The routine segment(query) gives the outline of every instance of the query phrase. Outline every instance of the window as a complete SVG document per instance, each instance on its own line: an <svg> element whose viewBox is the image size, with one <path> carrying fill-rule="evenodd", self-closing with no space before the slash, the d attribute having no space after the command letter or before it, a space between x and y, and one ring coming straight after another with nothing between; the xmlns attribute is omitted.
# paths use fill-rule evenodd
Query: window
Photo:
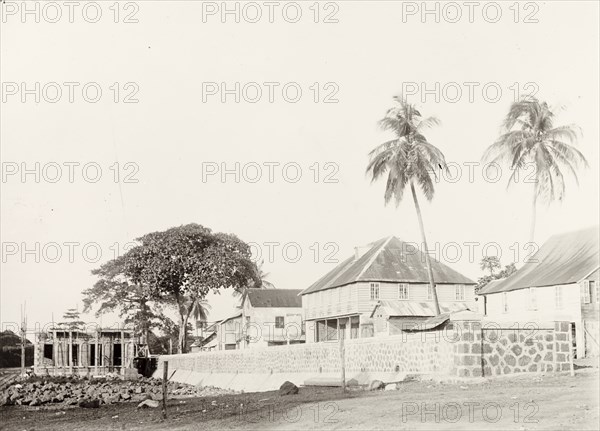
<svg viewBox="0 0 600 431"><path fill-rule="evenodd" d="M590 291L594 291L595 293L595 302L598 303L599 303L599 295L600 293L599 284L592 280L590 282Z"/></svg>
<svg viewBox="0 0 600 431"><path fill-rule="evenodd" d="M379 300L379 293L380 287L379 283L371 283L370 286L370 299L373 300Z"/></svg>
<svg viewBox="0 0 600 431"><path fill-rule="evenodd" d="M428 284L427 289L427 299L429 300L433 300L433 290L430 284L429 286Z"/></svg>
<svg viewBox="0 0 600 431"><path fill-rule="evenodd" d="M560 286L555 286L555 307L558 308L562 308L563 304L562 291L562 287Z"/></svg>
<svg viewBox="0 0 600 431"><path fill-rule="evenodd" d="M408 300L409 298L409 288L408 284L399 284L398 287L398 299L403 300Z"/></svg>
<svg viewBox="0 0 600 431"><path fill-rule="evenodd" d="M78 366L79 364L78 357L79 359L79 345L75 344L73 344L72 347L72 355L71 359L72 359L71 365L74 366Z"/></svg>
<svg viewBox="0 0 600 431"><path fill-rule="evenodd" d="M284 328L284 317L282 316L276 316L275 321L275 328Z"/></svg>
<svg viewBox="0 0 600 431"><path fill-rule="evenodd" d="M465 286L463 285L456 285L455 288L455 299L458 301L464 301L465 297Z"/></svg>
<svg viewBox="0 0 600 431"><path fill-rule="evenodd" d="M53 345L51 344L44 344L44 358L52 360L53 358Z"/></svg>
<svg viewBox="0 0 600 431"><path fill-rule="evenodd" d="M537 310L537 292L535 288L529 288L529 306L530 310Z"/></svg>
<svg viewBox="0 0 600 431"><path fill-rule="evenodd" d="M591 284L589 280L584 280L581 285L582 291L582 300L583 304L589 304L591 303L591 299L590 295L591 293L590 286Z"/></svg>
<svg viewBox="0 0 600 431"><path fill-rule="evenodd" d="M508 303L507 292L503 292L502 297L502 307L503 313L507 313L508 311Z"/></svg>

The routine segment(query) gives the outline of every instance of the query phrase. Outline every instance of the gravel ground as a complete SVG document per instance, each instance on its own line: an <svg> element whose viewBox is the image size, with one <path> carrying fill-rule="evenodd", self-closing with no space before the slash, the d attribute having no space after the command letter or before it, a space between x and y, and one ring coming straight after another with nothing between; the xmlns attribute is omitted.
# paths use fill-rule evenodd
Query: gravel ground
<svg viewBox="0 0 600 431"><path fill-rule="evenodd" d="M556 429L598 429L598 368L584 368L577 371L576 376L528 374L485 380L446 383L430 381L413 381L402 384L400 390L370 392L357 389L342 395L340 388L300 388L299 394L282 397L275 392L235 394L168 400L168 418L163 422L160 409L136 409L136 403L125 402L102 406L96 409L14 406L0 408L0 428L8 430L138 430L283 429L287 430L348 429L482 429L527 430Z"/></svg>

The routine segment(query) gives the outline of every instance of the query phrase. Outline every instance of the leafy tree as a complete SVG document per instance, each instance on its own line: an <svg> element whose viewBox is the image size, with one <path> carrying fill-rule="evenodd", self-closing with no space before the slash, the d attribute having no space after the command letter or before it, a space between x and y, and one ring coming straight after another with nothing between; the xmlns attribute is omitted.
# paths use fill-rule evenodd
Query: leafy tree
<svg viewBox="0 0 600 431"><path fill-rule="evenodd" d="M517 271L515 263L510 264L505 266L502 270L495 274L490 275L486 275L478 279L478 282L475 288L476 293L483 287L493 280L506 278L508 277ZM483 270L486 268L482 268Z"/></svg>
<svg viewBox="0 0 600 431"><path fill-rule="evenodd" d="M258 275L256 281L252 281L242 286L238 289L234 290L233 295L240 298L240 304L243 305L248 296L250 289L262 288L267 289L273 289L276 287L268 279L270 273L265 272L263 268L264 261L263 259L257 267Z"/></svg>
<svg viewBox="0 0 600 431"><path fill-rule="evenodd" d="M58 323L58 325L65 328L69 330L76 330L82 327L85 323L80 319L80 315L79 311L75 308L71 308L66 311L63 316L64 321Z"/></svg>
<svg viewBox="0 0 600 431"><path fill-rule="evenodd" d="M487 256L483 257L480 263L480 267L482 270L486 270L486 269L490 271L490 276L493 276L494 272L494 270L499 269L501 268L500 259L496 256Z"/></svg>
<svg viewBox="0 0 600 431"><path fill-rule="evenodd" d="M366 170L373 182L387 174L387 180L384 198L386 205L394 198L397 207L403 198L406 187L410 187L419 223L420 231L424 246L427 251L427 242L415 185L419 187L427 200L431 201L434 195L434 182L432 178L437 169L447 169L444 154L437 148L428 142L423 133L428 128L440 124L439 120L433 117L422 118L421 114L415 107L397 95L394 99L397 105L388 110L385 116L379 123L382 130L391 131L395 134L395 138L383 143L369 153L370 161ZM429 284L432 291L437 314L441 314L429 253L425 252L425 258L429 280Z"/></svg>
<svg viewBox="0 0 600 431"><path fill-rule="evenodd" d="M530 232L530 242L534 240L537 204L539 200L548 204L555 200L562 201L565 191L565 187L563 171L566 170L571 173L577 183L578 182L577 171L580 165L587 166L587 162L583 154L572 145L576 143L581 130L575 125L554 127L555 114L545 102L541 102L533 97L528 97L512 104L502 126L502 135L485 151L483 159L492 162L507 162L513 171L507 186L517 179L519 172L528 164L533 163L536 167L531 209L532 213Z"/></svg>
<svg viewBox="0 0 600 431"><path fill-rule="evenodd" d="M19 367L21 366L21 345L22 341L20 336L9 330L0 332L0 368ZM25 339L25 366L32 366L34 361L34 345L27 339Z"/></svg>
<svg viewBox="0 0 600 431"><path fill-rule="evenodd" d="M96 318L104 313L118 311L119 317L124 318L124 324L133 324L137 332L142 334L145 343L147 343L151 329L159 326L162 313L162 305L168 305L168 300L160 304L153 300L150 287L143 282L142 273L144 267L144 254L141 246L136 246L128 250L125 254L105 263L91 273L99 278L92 288L87 289L83 292L84 298L84 312L88 312L97 305Z"/></svg>
<svg viewBox="0 0 600 431"><path fill-rule="evenodd" d="M209 229L197 224L189 224L159 232L150 233L138 239L141 244L143 259L141 275L145 285L149 286L154 297L171 299L175 302L179 316L178 328L187 328L189 319L201 300L211 291L219 292L225 288L232 288L236 290L249 283L257 282L257 268L251 260L250 247L233 235L213 232ZM180 330L178 342L179 352L184 354L187 349L186 331Z"/></svg>

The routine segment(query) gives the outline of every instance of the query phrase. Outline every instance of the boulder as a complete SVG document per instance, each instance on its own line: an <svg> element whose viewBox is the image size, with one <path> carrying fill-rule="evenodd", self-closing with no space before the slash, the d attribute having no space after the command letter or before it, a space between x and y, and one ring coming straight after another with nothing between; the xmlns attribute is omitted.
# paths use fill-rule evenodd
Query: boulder
<svg viewBox="0 0 600 431"><path fill-rule="evenodd" d="M82 400L78 402L78 406L81 408L99 408L100 406L100 401L99 399L95 399L93 400Z"/></svg>
<svg viewBox="0 0 600 431"><path fill-rule="evenodd" d="M159 407L159 401L153 400L147 400L140 402L137 407L138 408L155 408Z"/></svg>
<svg viewBox="0 0 600 431"><path fill-rule="evenodd" d="M279 390L279 395L281 396L298 394L299 388L294 384L292 382L286 381L281 386Z"/></svg>

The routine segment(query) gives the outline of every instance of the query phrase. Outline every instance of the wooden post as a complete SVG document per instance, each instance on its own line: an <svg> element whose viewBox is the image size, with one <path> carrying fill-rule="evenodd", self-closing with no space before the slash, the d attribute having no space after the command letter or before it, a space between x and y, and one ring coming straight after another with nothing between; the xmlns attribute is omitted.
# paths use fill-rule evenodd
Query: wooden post
<svg viewBox="0 0 600 431"><path fill-rule="evenodd" d="M573 324L571 321L569 324L569 336L568 338L569 342L570 362L570 375L573 376L575 375L574 368L574 360L573 339Z"/></svg>
<svg viewBox="0 0 600 431"><path fill-rule="evenodd" d="M162 407L162 415L163 419L167 419L167 390L168 368L168 361L164 361L163 366L163 375L162 390L163 394Z"/></svg>
<svg viewBox="0 0 600 431"><path fill-rule="evenodd" d="M339 330L338 332L339 336L340 344L339 342L340 351L341 373L342 392L344 393L346 392L345 371L345 351L344 342L345 334L345 330L343 331Z"/></svg>
<svg viewBox="0 0 600 431"><path fill-rule="evenodd" d="M121 331L121 373L124 379L125 375L125 348L124 335L124 331Z"/></svg>
<svg viewBox="0 0 600 431"><path fill-rule="evenodd" d="M72 349L72 331L69 331L69 337L68 356L68 364L70 369L70 373L72 373Z"/></svg>
<svg viewBox="0 0 600 431"><path fill-rule="evenodd" d="M99 351L99 334L98 330L96 330L95 339L95 343L94 356L95 356L94 360L94 364L95 368L94 369L94 373L97 377L98 373Z"/></svg>
<svg viewBox="0 0 600 431"><path fill-rule="evenodd" d="M56 340L56 331L52 330L52 355L53 365L55 368L58 364L58 356Z"/></svg>
<svg viewBox="0 0 600 431"><path fill-rule="evenodd" d="M21 334L21 376L24 377L25 375L25 329L22 321ZM36 350L37 348L39 346L36 346Z"/></svg>

